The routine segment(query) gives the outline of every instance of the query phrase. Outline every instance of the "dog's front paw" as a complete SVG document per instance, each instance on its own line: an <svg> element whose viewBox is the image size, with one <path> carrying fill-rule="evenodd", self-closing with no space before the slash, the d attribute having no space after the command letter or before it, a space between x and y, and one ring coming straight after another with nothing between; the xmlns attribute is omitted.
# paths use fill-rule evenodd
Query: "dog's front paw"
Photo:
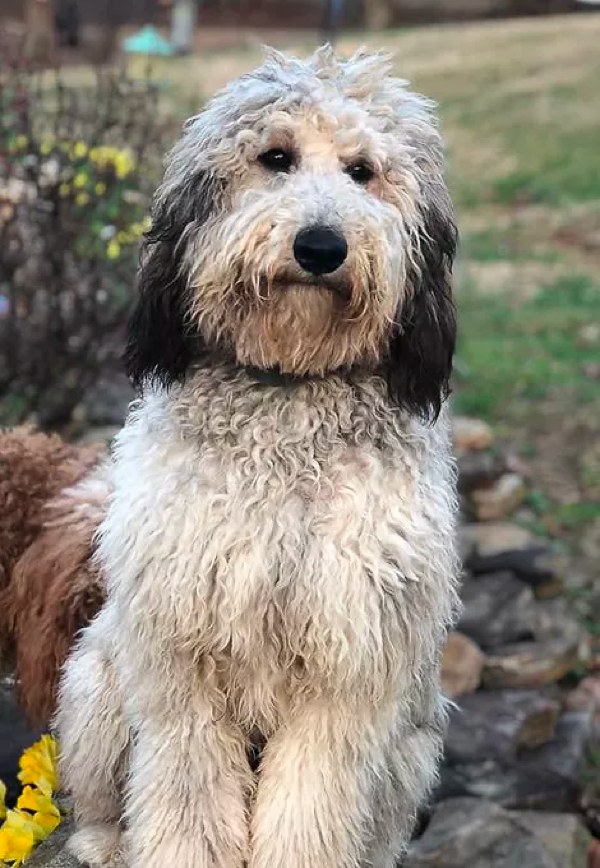
<svg viewBox="0 0 600 868"><path fill-rule="evenodd" d="M71 853L81 862L94 868L125 868L125 862L123 858L121 847L121 830L118 824L99 824L85 824L77 829L71 837L67 846Z"/></svg>

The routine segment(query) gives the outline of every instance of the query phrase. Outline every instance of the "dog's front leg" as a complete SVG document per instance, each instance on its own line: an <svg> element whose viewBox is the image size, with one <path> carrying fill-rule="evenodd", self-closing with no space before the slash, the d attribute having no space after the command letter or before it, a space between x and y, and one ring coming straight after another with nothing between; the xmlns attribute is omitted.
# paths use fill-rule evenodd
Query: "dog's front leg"
<svg viewBox="0 0 600 868"><path fill-rule="evenodd" d="M295 715L292 721L280 729L267 744L261 764L257 796L252 824L250 868L352 868L359 865L367 829L370 825L370 800L373 778L385 761L384 751L387 727L368 711L362 719L355 709L331 701L311 704Z"/></svg>
<svg viewBox="0 0 600 868"><path fill-rule="evenodd" d="M69 843L70 848L82 863L104 867L121 865L120 851L122 802L121 790L129 745L130 733L124 713L122 698L115 669L111 643L111 611L107 606L83 633L81 639L68 660L63 674L55 723L61 748L60 766L62 785L72 796L77 828Z"/></svg>
<svg viewBox="0 0 600 868"><path fill-rule="evenodd" d="M244 738L194 687L190 680L182 679L179 694L175 684L138 684L143 689L161 693L165 700L161 707L151 698L148 708L142 708L131 754L130 774L125 811L127 830L124 837L127 868L240 868L247 856L248 833L247 804L251 777Z"/></svg>

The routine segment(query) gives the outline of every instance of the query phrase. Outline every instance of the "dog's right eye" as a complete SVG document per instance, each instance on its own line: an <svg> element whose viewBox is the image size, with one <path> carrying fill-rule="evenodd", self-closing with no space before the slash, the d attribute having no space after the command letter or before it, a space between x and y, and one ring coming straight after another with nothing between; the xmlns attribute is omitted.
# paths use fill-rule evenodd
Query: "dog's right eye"
<svg viewBox="0 0 600 868"><path fill-rule="evenodd" d="M274 172L282 172L286 173L290 171L294 163L293 155L287 151L278 148L274 148L265 152L258 157L258 161L268 170Z"/></svg>

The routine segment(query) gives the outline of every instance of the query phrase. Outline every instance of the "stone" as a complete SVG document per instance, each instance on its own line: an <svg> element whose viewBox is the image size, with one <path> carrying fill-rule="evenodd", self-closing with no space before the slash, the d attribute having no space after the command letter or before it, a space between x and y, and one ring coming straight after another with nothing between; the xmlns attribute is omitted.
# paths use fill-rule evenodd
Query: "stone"
<svg viewBox="0 0 600 868"><path fill-rule="evenodd" d="M472 508L476 519L480 521L486 521L500 519L512 513L523 501L527 493L527 487L522 477L515 473L505 473L492 486L476 490L471 493Z"/></svg>
<svg viewBox="0 0 600 868"><path fill-rule="evenodd" d="M580 328L577 337L579 346L591 346L596 347L600 342L600 323L589 323Z"/></svg>
<svg viewBox="0 0 600 868"><path fill-rule="evenodd" d="M442 660L441 677L442 688L445 695L451 699L470 694L477 690L481 682L481 675L485 658L478 646L467 637L458 632L453 632L449 636L445 646Z"/></svg>
<svg viewBox="0 0 600 868"><path fill-rule="evenodd" d="M501 477L504 471L504 466L498 457L486 452L467 452L457 455L458 475L458 489L461 494L466 495L477 489L489 487Z"/></svg>
<svg viewBox="0 0 600 868"><path fill-rule="evenodd" d="M518 758L516 766L519 774L515 795L509 806L517 808L539 809L560 812L572 812L578 810L582 789L582 774L593 729L593 719L590 713L567 712L561 715L557 724L554 738L545 745L529 750L524 750Z"/></svg>
<svg viewBox="0 0 600 868"><path fill-rule="evenodd" d="M531 479L534 475L534 474L531 464L522 457L522 456L510 451L509 451L504 454L504 462L506 470L510 472L515 472L520 474L527 479Z"/></svg>
<svg viewBox="0 0 600 868"><path fill-rule="evenodd" d="M530 811L524 811L511 814L518 822L530 831L541 841L560 868L585 868L587 851L591 840L591 834L584 828L576 815Z"/></svg>
<svg viewBox="0 0 600 868"><path fill-rule="evenodd" d="M535 635L537 620L536 604L532 590L509 573L499 573L466 582L462 590L463 609L458 625L458 630L474 641L485 651L491 651L496 648L532 639Z"/></svg>
<svg viewBox="0 0 600 868"><path fill-rule="evenodd" d="M568 710L575 711L589 711L595 714L600 713L600 674L594 674L588 676L582 680L576 688L568 694L565 700L565 706Z"/></svg>
<svg viewBox="0 0 600 868"><path fill-rule="evenodd" d="M482 420L475 418L463 416L455 416L452 420L452 437L455 450L458 451L484 450L490 447L494 441L494 436L491 428L487 423Z"/></svg>
<svg viewBox="0 0 600 868"><path fill-rule="evenodd" d="M482 677L483 687L488 689L507 688L536 688L559 681L575 669L581 660L580 644L577 640L557 639L544 642L520 643L495 649L487 658L484 665Z"/></svg>
<svg viewBox="0 0 600 868"><path fill-rule="evenodd" d="M468 553L465 565L474 576L508 571L514 574L516 578L533 588L537 599L546 599L562 592L563 583L562 579L567 567L565 558L553 551L545 544L532 538L529 544L520 545L516 548L500 548L483 552L473 547ZM516 533L514 541L519 542L519 535ZM523 544L527 537L522 538Z"/></svg>
<svg viewBox="0 0 600 868"><path fill-rule="evenodd" d="M459 528L459 536L463 545L469 552L470 557L475 556L482 559L491 558L503 553L527 549L543 542L528 530L516 524L508 522L489 522L484 524L474 523L466 523ZM489 572L482 568L479 572Z"/></svg>
<svg viewBox="0 0 600 868"><path fill-rule="evenodd" d="M554 599L560 596L564 591L564 583L562 578L558 576L554 579L536 584L533 590L536 597L536 599L544 601Z"/></svg>
<svg viewBox="0 0 600 868"><path fill-rule="evenodd" d="M526 868L560 868L539 839L525 826L512 817L510 813L487 801L470 798L461 798L445 801L438 805L423 836L411 845L404 868Z"/></svg>
<svg viewBox="0 0 600 868"><path fill-rule="evenodd" d="M82 864L65 848L73 829L71 818L66 818L61 823L59 827L43 842L38 846L27 860L27 868L83 868Z"/></svg>
<svg viewBox="0 0 600 868"><path fill-rule="evenodd" d="M539 601L537 605L537 615L536 638L543 641L562 640L568 640L572 642L578 642L580 646L579 653L582 658L587 657L588 649L587 650L588 638L586 632L575 618L571 615L569 603L564 597L551 600Z"/></svg>
<svg viewBox="0 0 600 868"><path fill-rule="evenodd" d="M538 692L505 690L493 692L481 692L463 697L451 715L445 742L445 763L452 765L495 759L504 762L513 762L521 749L537 747L547 743L553 738L560 710L559 702Z"/></svg>
<svg viewBox="0 0 600 868"><path fill-rule="evenodd" d="M592 716L588 713L566 712L559 718L553 740L538 748L522 748L515 758L496 756L479 761L450 763L445 759L441 772L441 782L435 795L437 800L467 796L472 796L496 802L508 808L562 812L576 812L579 808L582 791L581 775L592 730Z"/></svg>

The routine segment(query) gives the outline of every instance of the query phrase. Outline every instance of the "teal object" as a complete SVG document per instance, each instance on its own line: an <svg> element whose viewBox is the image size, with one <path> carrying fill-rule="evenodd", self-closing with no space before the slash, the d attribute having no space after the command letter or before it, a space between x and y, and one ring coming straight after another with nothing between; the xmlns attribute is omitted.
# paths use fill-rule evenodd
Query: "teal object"
<svg viewBox="0 0 600 868"><path fill-rule="evenodd" d="M138 32L124 40L123 45L124 52L131 53L165 56L170 56L175 53L175 49L173 45L162 37L158 31L153 27L148 25L144 27Z"/></svg>

